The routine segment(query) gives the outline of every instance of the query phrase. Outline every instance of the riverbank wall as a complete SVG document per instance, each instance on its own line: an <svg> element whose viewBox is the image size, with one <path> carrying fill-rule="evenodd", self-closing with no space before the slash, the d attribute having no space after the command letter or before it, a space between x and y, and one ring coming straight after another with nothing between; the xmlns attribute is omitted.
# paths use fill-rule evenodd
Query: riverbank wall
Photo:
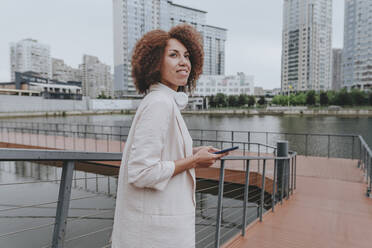
<svg viewBox="0 0 372 248"><path fill-rule="evenodd" d="M85 97L81 100L44 99L43 97L28 96L0 95L0 118L17 117L55 116L74 115L91 115L102 114L125 113L129 113L130 109L134 111L138 106L141 101L136 99L130 100L104 99L92 99Z"/></svg>
<svg viewBox="0 0 372 248"><path fill-rule="evenodd" d="M78 115L90 115L113 114L134 114L142 99L121 100L113 99L92 99L85 97L81 100L71 100L45 99L41 97L25 96L0 95L0 118L21 117L59 116ZM185 114L202 115L283 115L318 116L363 116L372 117L372 109L339 108L321 109L309 109L306 107L267 107L269 108L245 109L223 109L201 110L184 110L181 112Z"/></svg>
<svg viewBox="0 0 372 248"><path fill-rule="evenodd" d="M290 108L283 110L251 109L224 110L210 110L188 111L182 111L186 114L215 115L282 115L315 116L363 116L372 117L372 109L368 110L364 109L343 109L335 110L313 109L303 109L297 108L291 109Z"/></svg>

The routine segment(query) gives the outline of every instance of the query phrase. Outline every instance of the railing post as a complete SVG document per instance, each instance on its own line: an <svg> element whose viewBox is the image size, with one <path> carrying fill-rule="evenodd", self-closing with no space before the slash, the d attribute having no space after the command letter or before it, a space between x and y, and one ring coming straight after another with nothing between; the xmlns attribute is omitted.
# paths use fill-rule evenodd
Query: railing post
<svg viewBox="0 0 372 248"><path fill-rule="evenodd" d="M291 184L291 188L290 186L291 190L291 194L293 195L294 183L294 157L292 157L291 160L291 182L290 180Z"/></svg>
<svg viewBox="0 0 372 248"><path fill-rule="evenodd" d="M220 230L221 226L222 210L223 191L224 189L224 160L221 160L220 173L219 182L218 201L216 223L215 245L215 248L219 248L220 246Z"/></svg>
<svg viewBox="0 0 372 248"><path fill-rule="evenodd" d="M360 168L361 160L361 155L362 157L361 152L362 148L361 143L362 142L359 136L359 157L358 164L358 168Z"/></svg>
<svg viewBox="0 0 372 248"><path fill-rule="evenodd" d="M329 159L330 157L330 135L328 135L328 149L327 147L328 154L327 155Z"/></svg>
<svg viewBox="0 0 372 248"><path fill-rule="evenodd" d="M284 195L285 175L286 171L285 170L285 166L286 162L284 159L280 159L278 160L277 161L277 190L278 192L281 196L281 203L282 201ZM278 141L277 144L277 157L287 157L288 155L288 141Z"/></svg>
<svg viewBox="0 0 372 248"><path fill-rule="evenodd" d="M258 156L260 156L260 144L258 144Z"/></svg>
<svg viewBox="0 0 372 248"><path fill-rule="evenodd" d="M243 215L242 232L242 236L245 236L246 219L247 212L246 209L247 204L249 197L248 199L249 193L249 160L246 160L246 165L245 182L244 196L243 209Z"/></svg>
<svg viewBox="0 0 372 248"><path fill-rule="evenodd" d="M352 155L351 158L353 161L354 157L354 136L352 136L352 153L351 151Z"/></svg>
<svg viewBox="0 0 372 248"><path fill-rule="evenodd" d="M97 152L97 135L95 132L95 152Z"/></svg>
<svg viewBox="0 0 372 248"><path fill-rule="evenodd" d="M296 191L296 177L297 173L296 175L297 163L297 153L295 156L295 160L294 175L294 188Z"/></svg>
<svg viewBox="0 0 372 248"><path fill-rule="evenodd" d="M272 212L274 212L275 205L276 201L276 192L277 176L277 161L279 161L275 159L274 162L274 170L273 181L274 179L273 183L272 200Z"/></svg>
<svg viewBox="0 0 372 248"><path fill-rule="evenodd" d="M248 135L248 153L250 150L250 140L251 136L250 138L251 134L250 136L251 132L249 130Z"/></svg>
<svg viewBox="0 0 372 248"><path fill-rule="evenodd" d="M234 131L231 131L231 134L232 146L234 146Z"/></svg>
<svg viewBox="0 0 372 248"><path fill-rule="evenodd" d="M263 213L264 203L265 187L265 178L266 164L266 160L264 160L263 163L262 181L261 190L261 196L260 217L260 222L262 222Z"/></svg>
<svg viewBox="0 0 372 248"><path fill-rule="evenodd" d="M369 173L370 171L369 176L369 185L368 192L368 196L369 198L372 188L372 158L371 156L369 160L370 164L369 169L370 167Z"/></svg>
<svg viewBox="0 0 372 248"><path fill-rule="evenodd" d="M66 231L66 226L70 202L71 192L71 188L73 176L74 166L74 161L69 161L64 163L62 173L59 192L56 215L54 230L52 244L52 248L63 248L64 239Z"/></svg>
<svg viewBox="0 0 372 248"><path fill-rule="evenodd" d="M110 195L110 176L108 176L108 183L107 181L108 185L108 195Z"/></svg>
<svg viewBox="0 0 372 248"><path fill-rule="evenodd" d="M308 134L306 134L305 139L305 156L309 155L308 154L307 149L308 151Z"/></svg>
<svg viewBox="0 0 372 248"><path fill-rule="evenodd" d="M372 174L372 158L368 153L368 158L369 156L367 163L367 190L366 194L368 198L369 197L371 192L371 183L372 185L371 181L372 177L371 178Z"/></svg>
<svg viewBox="0 0 372 248"><path fill-rule="evenodd" d="M286 196L288 200L290 196L290 158L286 160Z"/></svg>

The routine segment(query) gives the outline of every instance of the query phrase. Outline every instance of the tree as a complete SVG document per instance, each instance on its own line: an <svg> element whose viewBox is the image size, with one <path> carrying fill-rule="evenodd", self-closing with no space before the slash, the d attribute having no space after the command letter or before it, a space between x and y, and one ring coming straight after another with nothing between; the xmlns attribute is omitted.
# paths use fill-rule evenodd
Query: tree
<svg viewBox="0 0 372 248"><path fill-rule="evenodd" d="M352 98L351 94L348 93L346 87L338 92L337 93L335 97L335 103L336 105L347 106L351 106L353 101L352 102Z"/></svg>
<svg viewBox="0 0 372 248"><path fill-rule="evenodd" d="M243 106L247 104L248 102L248 96L244 94L240 94L238 98L238 104L239 106Z"/></svg>
<svg viewBox="0 0 372 248"><path fill-rule="evenodd" d="M97 97L97 99L107 99L110 98L106 96L104 92L105 91L101 91L101 92Z"/></svg>
<svg viewBox="0 0 372 248"><path fill-rule="evenodd" d="M216 106L215 96L213 95L212 95L208 97L208 103L210 107L215 108Z"/></svg>
<svg viewBox="0 0 372 248"><path fill-rule="evenodd" d="M334 91L328 91L327 93L328 99L328 103L331 105L337 105L336 101L337 99L336 100L337 96L337 93Z"/></svg>
<svg viewBox="0 0 372 248"><path fill-rule="evenodd" d="M309 91L308 91L306 95L306 103L307 105L311 105L311 106L315 105L316 101L315 96L315 91L313 90Z"/></svg>
<svg viewBox="0 0 372 248"><path fill-rule="evenodd" d="M215 96L216 107L225 107L227 106L227 102L226 95L225 95L222 93L217 93L216 98Z"/></svg>
<svg viewBox="0 0 372 248"><path fill-rule="evenodd" d="M255 105L256 101L255 97L250 95L249 97L248 95L248 106L250 107Z"/></svg>
<svg viewBox="0 0 372 248"><path fill-rule="evenodd" d="M353 105L359 106L363 105L368 104L367 94L365 92L358 89L353 89L351 92L351 96Z"/></svg>
<svg viewBox="0 0 372 248"><path fill-rule="evenodd" d="M320 92L320 105L323 106L328 105L329 100L328 97L327 92L322 92L324 91Z"/></svg>
<svg viewBox="0 0 372 248"><path fill-rule="evenodd" d="M369 94L369 105L371 105L372 107L372 91L370 91Z"/></svg>
<svg viewBox="0 0 372 248"><path fill-rule="evenodd" d="M257 103L260 105L265 105L266 104L266 100L264 96L260 96L260 97Z"/></svg>
<svg viewBox="0 0 372 248"><path fill-rule="evenodd" d="M231 107L236 107L238 104L238 97L234 95L229 95L227 98L228 106Z"/></svg>
<svg viewBox="0 0 372 248"><path fill-rule="evenodd" d="M306 94L302 92L301 93L297 93L292 99L290 97L290 104L293 105L297 106L300 105L305 105L306 103Z"/></svg>
<svg viewBox="0 0 372 248"><path fill-rule="evenodd" d="M274 96L274 97L272 101L272 103L276 105L280 105L283 106L288 104L288 97L283 95L278 95Z"/></svg>

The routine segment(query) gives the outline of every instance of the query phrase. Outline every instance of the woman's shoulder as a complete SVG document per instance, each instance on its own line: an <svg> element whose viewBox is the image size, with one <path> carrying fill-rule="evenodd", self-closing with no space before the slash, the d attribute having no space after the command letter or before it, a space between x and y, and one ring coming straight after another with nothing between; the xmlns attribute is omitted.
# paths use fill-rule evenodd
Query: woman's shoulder
<svg viewBox="0 0 372 248"><path fill-rule="evenodd" d="M144 108L148 108L152 109L156 108L162 108L160 109L171 111L173 108L174 100L168 95L160 91L151 91L153 92L149 92L143 99L141 103L143 109Z"/></svg>
<svg viewBox="0 0 372 248"><path fill-rule="evenodd" d="M161 105L163 104L171 107L174 101L172 98L172 97L165 93L160 91L151 91L144 97L143 101L147 103L148 104L154 104Z"/></svg>

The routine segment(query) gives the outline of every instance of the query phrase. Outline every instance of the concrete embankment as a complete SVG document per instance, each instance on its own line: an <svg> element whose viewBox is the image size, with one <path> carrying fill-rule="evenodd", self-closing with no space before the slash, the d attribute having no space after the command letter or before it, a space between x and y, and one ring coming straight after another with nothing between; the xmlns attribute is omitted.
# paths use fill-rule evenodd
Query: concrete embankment
<svg viewBox="0 0 372 248"><path fill-rule="evenodd" d="M73 100L51 99L45 99L41 97L29 96L0 95L0 118L17 117L26 117L49 116L81 115L115 114L126 113L131 113L138 107L140 100L125 100L97 99L83 98L83 100Z"/></svg>
<svg viewBox="0 0 372 248"><path fill-rule="evenodd" d="M25 96L0 95L0 118L19 117L61 116L74 115L90 115L113 114L134 114L141 100L140 99L126 100L109 100L84 98L80 101L76 100L45 99L41 97ZM309 109L306 107L270 107L263 109L232 109L192 110L187 110L181 111L185 114L216 115L294 115L317 116L372 116L372 109L354 109L340 108L332 109Z"/></svg>
<svg viewBox="0 0 372 248"><path fill-rule="evenodd" d="M280 110L254 109L248 109L226 110L221 109L219 110L210 110L188 111L183 111L183 113L188 114L196 114L207 115L205 114L214 115L293 115L316 116L372 116L372 109L368 110L362 109L343 109L337 110L301 109L292 109L288 108L290 109Z"/></svg>

